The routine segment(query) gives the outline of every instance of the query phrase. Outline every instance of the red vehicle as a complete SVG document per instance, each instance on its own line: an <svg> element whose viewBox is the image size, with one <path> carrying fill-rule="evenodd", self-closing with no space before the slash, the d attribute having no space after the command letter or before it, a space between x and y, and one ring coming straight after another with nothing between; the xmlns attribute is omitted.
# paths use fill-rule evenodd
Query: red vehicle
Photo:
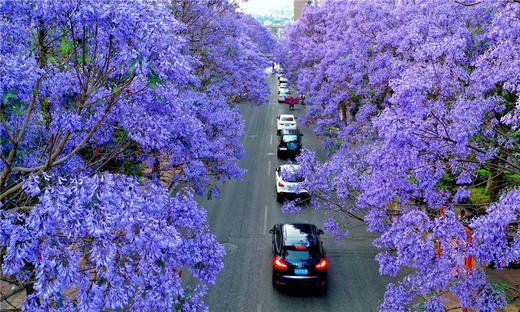
<svg viewBox="0 0 520 312"><path fill-rule="evenodd" d="M293 97L289 96L285 98L285 103L289 104L289 108L290 110L294 110L294 106L295 104L299 104L300 99L295 97Z"/></svg>

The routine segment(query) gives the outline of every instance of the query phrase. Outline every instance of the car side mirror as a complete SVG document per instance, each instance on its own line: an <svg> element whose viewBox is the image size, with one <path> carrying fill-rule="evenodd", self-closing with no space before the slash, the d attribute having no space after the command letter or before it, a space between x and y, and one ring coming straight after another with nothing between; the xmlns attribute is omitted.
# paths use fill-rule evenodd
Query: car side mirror
<svg viewBox="0 0 520 312"><path fill-rule="evenodd" d="M318 230L318 235L320 235L324 234L324 231L321 229Z"/></svg>
<svg viewBox="0 0 520 312"><path fill-rule="evenodd" d="M269 232L270 234L274 234L274 229L270 229Z"/></svg>

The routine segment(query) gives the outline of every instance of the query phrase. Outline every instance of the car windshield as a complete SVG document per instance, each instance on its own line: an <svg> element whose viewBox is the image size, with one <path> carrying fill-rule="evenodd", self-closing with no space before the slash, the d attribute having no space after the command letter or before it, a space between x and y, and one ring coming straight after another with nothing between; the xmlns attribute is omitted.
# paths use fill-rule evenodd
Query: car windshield
<svg viewBox="0 0 520 312"><path fill-rule="evenodd" d="M283 116L279 119L282 121L293 121L293 117L289 117Z"/></svg>

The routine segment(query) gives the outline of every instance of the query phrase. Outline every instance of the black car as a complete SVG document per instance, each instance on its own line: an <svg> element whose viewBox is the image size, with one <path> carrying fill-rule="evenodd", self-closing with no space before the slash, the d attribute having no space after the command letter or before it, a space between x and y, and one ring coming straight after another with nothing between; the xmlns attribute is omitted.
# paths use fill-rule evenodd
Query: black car
<svg viewBox="0 0 520 312"><path fill-rule="evenodd" d="M324 233L314 225L310 224L276 224L270 231L272 234L273 262L272 283L274 288L291 285L302 287L317 287L322 291L326 290L328 264L319 235Z"/></svg>
<svg viewBox="0 0 520 312"><path fill-rule="evenodd" d="M301 140L302 135L298 129L282 129L279 135L280 137L277 149L277 156L280 158L284 156L293 158L301 152L302 145Z"/></svg>

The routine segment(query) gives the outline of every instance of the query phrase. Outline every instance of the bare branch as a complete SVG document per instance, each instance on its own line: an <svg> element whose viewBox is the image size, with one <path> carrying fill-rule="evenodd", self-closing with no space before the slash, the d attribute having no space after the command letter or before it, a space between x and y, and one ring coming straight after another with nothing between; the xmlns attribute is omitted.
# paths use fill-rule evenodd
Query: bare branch
<svg viewBox="0 0 520 312"><path fill-rule="evenodd" d="M14 142L13 141L13 146L10 151L2 173L0 176L0 188L2 188L5 181L7 177L11 171L11 166L13 162L14 158L17 153L19 144L25 134L29 121L31 118L32 112L35 106L38 93L41 83L42 77L37 79L35 88L33 92L30 104L27 111L25 119L23 125Z"/></svg>

